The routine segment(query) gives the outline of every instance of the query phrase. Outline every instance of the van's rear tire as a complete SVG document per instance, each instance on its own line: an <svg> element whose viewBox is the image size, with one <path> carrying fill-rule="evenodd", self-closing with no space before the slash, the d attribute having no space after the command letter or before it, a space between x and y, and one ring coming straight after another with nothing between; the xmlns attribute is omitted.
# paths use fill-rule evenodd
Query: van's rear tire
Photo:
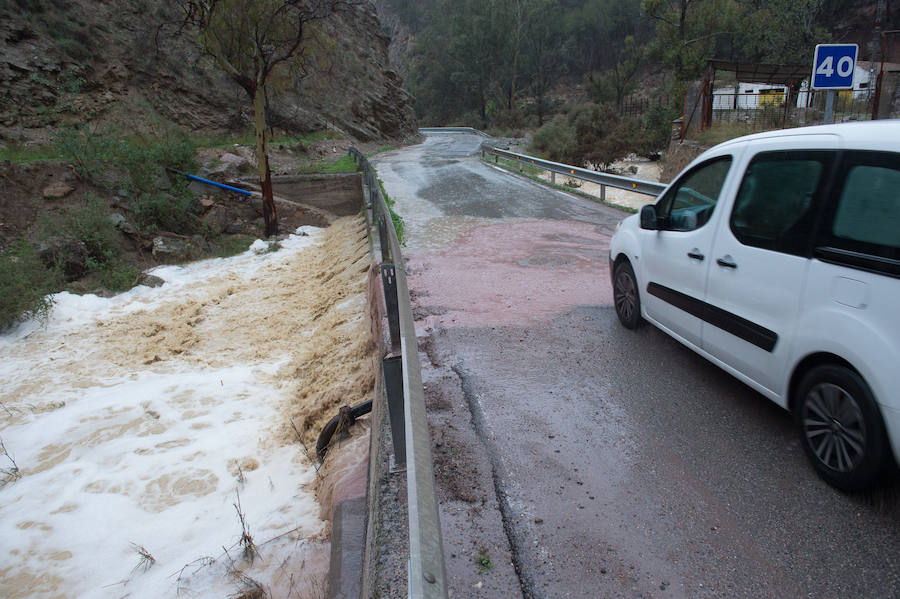
<svg viewBox="0 0 900 599"><path fill-rule="evenodd" d="M874 396L863 378L853 370L839 364L828 364L815 367L806 374L800 382L794 416L804 450L820 477L833 486L846 491L863 491L877 486L890 463L890 450L884 424Z"/></svg>

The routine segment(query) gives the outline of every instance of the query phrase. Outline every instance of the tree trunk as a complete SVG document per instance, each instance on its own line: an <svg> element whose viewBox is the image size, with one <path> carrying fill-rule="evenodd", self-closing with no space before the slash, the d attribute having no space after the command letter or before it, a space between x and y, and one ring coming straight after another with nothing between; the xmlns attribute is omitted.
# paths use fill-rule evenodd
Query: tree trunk
<svg viewBox="0 0 900 599"><path fill-rule="evenodd" d="M272 237L278 235L278 225L275 208L270 170L267 151L264 86L257 85L254 91L253 100L257 145L258 170L262 195L262 208L265 225L265 237Z"/></svg>

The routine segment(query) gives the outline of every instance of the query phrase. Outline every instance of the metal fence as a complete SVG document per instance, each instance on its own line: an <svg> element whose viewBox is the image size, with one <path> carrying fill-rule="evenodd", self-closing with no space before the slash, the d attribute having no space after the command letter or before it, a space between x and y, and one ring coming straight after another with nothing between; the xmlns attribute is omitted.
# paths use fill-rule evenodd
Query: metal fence
<svg viewBox="0 0 900 599"><path fill-rule="evenodd" d="M798 94L795 102L787 102L785 92L780 89L767 92L741 93L724 93L717 90L712 96L712 123L731 123L748 125L755 129L789 128L824 123L826 92L802 91ZM848 91L837 92L834 102L834 122L841 122L859 120L870 120L872 112L872 95L866 90Z"/></svg>
<svg viewBox="0 0 900 599"><path fill-rule="evenodd" d="M426 418L421 370L404 263L395 229L374 169L364 155L352 147L348 152L364 175L367 212L371 231L373 226L377 226L382 260L381 270L392 348L394 355L383 360L389 417L396 463L406 465L409 540L408 595L411 599L447 599L448 591L439 516L435 492L430 432Z"/></svg>
<svg viewBox="0 0 900 599"><path fill-rule="evenodd" d="M653 99L637 97L628 97L623 100L618 113L623 116L631 116L633 117L640 116L654 109L668 109L673 105L667 97L662 97Z"/></svg>

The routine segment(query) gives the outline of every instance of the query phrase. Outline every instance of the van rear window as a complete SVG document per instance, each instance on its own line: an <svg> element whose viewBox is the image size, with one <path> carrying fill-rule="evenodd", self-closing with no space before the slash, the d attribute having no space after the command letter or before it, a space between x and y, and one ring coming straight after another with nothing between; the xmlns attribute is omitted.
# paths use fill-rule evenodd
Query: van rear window
<svg viewBox="0 0 900 599"><path fill-rule="evenodd" d="M856 165L849 170L837 207L832 228L833 235L844 240L894 248L900 248L900 170L882 166Z"/></svg>
<svg viewBox="0 0 900 599"><path fill-rule="evenodd" d="M844 152L818 236L815 252L820 258L860 269L874 271L900 277L900 152L849 150Z"/></svg>

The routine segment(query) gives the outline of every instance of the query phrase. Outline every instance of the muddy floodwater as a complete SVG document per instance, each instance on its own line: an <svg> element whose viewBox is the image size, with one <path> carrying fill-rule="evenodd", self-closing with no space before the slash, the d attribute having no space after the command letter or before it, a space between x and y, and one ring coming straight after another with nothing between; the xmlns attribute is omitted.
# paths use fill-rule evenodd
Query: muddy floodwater
<svg viewBox="0 0 900 599"><path fill-rule="evenodd" d="M312 450L319 430L340 406L367 400L375 379L365 293L369 260L364 221L347 216L326 229L305 227L275 248L260 242L240 256L154 270L167 284L155 289L140 287L111 299L60 294L47 324L26 323L0 336L0 476L0 597L227 597L261 588L274 597L320 597L328 565L330 527L316 500L317 473L297 436Z"/></svg>

